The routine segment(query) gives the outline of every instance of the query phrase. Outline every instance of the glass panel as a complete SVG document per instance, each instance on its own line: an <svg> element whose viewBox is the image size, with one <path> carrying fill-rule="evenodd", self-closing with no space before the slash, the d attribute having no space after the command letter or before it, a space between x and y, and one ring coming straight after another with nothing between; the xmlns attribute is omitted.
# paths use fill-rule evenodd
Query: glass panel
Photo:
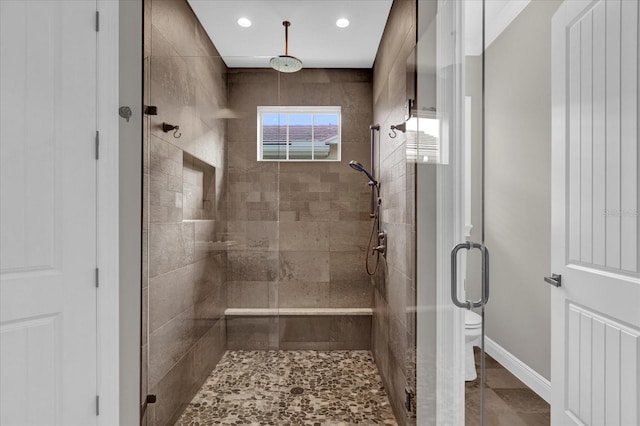
<svg viewBox="0 0 640 426"><path fill-rule="evenodd" d="M158 28L145 39L159 49L145 53L145 105L157 107L145 114L144 154L143 261L142 398L149 394L158 395L157 403L146 405L143 424L172 424L176 421L174 409L190 399L229 349L278 349L279 321L277 316L278 246L278 164L257 162L257 105L277 105L278 74L272 70L245 71L229 69L218 55L193 56L191 52L175 51L160 33L168 28L157 22ZM268 139L273 147L269 154L274 158L286 158L287 118L283 113L262 117L272 130ZM180 127L177 131L163 131L163 123ZM163 2L146 2L163 8ZM202 48L211 48L190 40Z"/></svg>
<svg viewBox="0 0 640 426"><path fill-rule="evenodd" d="M406 124L407 160L416 163L417 265L417 371L418 424L483 424L484 366L481 292L483 227L482 217L483 193L482 61L483 1L459 2L418 0L418 41L416 49L417 98ZM464 308L468 301L480 301L475 313ZM452 253L452 248L457 246L459 251Z"/></svg>
<svg viewBox="0 0 640 426"><path fill-rule="evenodd" d="M484 156L483 182L484 206L476 208L476 215L485 222L481 230L472 229L473 240L482 239L491 252L491 297L484 310L486 336L543 377L550 379L551 362L569 366L576 360L570 357L563 360L552 356L551 330L564 330L565 322L551 323L553 315L564 316L563 308L550 315L551 305L562 306L562 301L552 299L563 292L542 281L553 270L549 269L552 229L550 222L552 208L564 206L563 190L553 202L551 192L561 186L551 178L554 150L566 152L567 191L570 187L570 176L582 176L582 209L587 204L588 219L581 218L586 235L594 236L593 252L590 246L586 250L589 256L604 255L605 243L596 236L604 236L606 219L602 213L607 176L604 169L610 158L604 147L612 140L605 136L605 124L619 119L615 112L611 115L610 105L619 105L620 99L608 86L618 87L621 59L631 64L630 76L636 66L638 1L608 1L578 2L568 1L516 2L502 25L494 25L496 13L494 2L486 1L486 45L484 57L466 58L485 70L475 86L474 114L478 122L484 120L484 150L475 154ZM502 354L487 344L493 350L485 356L485 375L488 385L507 378L514 384L512 392L531 395L514 410L521 413L535 406L541 423L549 424L551 408L536 392L535 387L527 388L534 380L519 381L492 356ZM581 378L580 395L593 395L593 399L574 410L576 418L570 420L564 416L565 401L577 401L577 396L561 386L565 379L560 376L552 379L558 416L551 423L604 424L604 420L589 417L591 411L582 407L604 407L604 392L599 384L590 390ZM631 15L632 29L628 34L633 56L620 55L620 35L625 33L623 16ZM501 414L500 409L489 402L494 390L486 390L485 425ZM576 222L572 213L578 212L577 223L580 228L580 209L567 208L569 225ZM575 134L582 143L577 156L570 153ZM567 286L565 295L578 305L578 294ZM481 290L477 282L469 287L473 297L480 297ZM580 351L580 360L590 357L588 347ZM582 166L572 167L571 159L582 159ZM634 84L628 93L637 96L635 73ZM599 371L594 351L592 371ZM635 109L629 114L635 124L638 118ZM515 299L534 303L514 304ZM565 147L564 135L571 142ZM638 145L637 139L632 137L634 146Z"/></svg>
<svg viewBox="0 0 640 426"><path fill-rule="evenodd" d="M311 161L322 160L339 160L341 148L340 133L340 107L331 107L320 105L316 107L284 105L280 107L258 106L259 119L258 126L261 142L261 160Z"/></svg>
<svg viewBox="0 0 640 426"><path fill-rule="evenodd" d="M288 114L289 121L289 125L288 129L289 133L289 159L294 160L308 160L312 159L313 125L313 114Z"/></svg>
<svg viewBox="0 0 640 426"><path fill-rule="evenodd" d="M279 159L283 160L287 158L288 146L288 119L287 114L271 113L263 113L261 122L262 138L262 149L263 159L269 160Z"/></svg>
<svg viewBox="0 0 640 426"><path fill-rule="evenodd" d="M339 116L336 114L314 114L314 142L313 146L314 152L314 159L319 160L325 159L330 160L337 160L339 157L340 144L339 123Z"/></svg>
<svg viewBox="0 0 640 426"><path fill-rule="evenodd" d="M464 214L464 239L480 244L484 247L484 144L484 51L482 47L484 27L483 16L484 2L466 1L464 5L465 54L464 59L465 84L464 93L464 130L463 148L465 201ZM483 285L482 275L483 267L483 257L479 249L465 250L461 272L463 279L465 300L480 301L481 306L465 311L465 399L465 424L470 425L485 424L486 405L485 400L486 385L484 339L485 335Z"/></svg>

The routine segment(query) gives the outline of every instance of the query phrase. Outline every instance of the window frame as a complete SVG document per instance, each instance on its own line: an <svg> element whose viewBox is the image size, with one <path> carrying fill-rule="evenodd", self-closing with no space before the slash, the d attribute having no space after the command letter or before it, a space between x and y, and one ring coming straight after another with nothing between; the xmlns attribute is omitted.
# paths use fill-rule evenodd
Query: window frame
<svg viewBox="0 0 640 426"><path fill-rule="evenodd" d="M257 106L257 161L262 162L341 162L342 135L342 127L341 106ZM289 149L290 143L286 144L286 158L276 159L263 158L263 113L290 114L336 114L337 118L338 133L337 138L337 158L333 159L319 159L313 158L305 159L289 158ZM289 124L287 119L287 141L289 137ZM311 155L314 156L313 135L312 142ZM312 130L314 125L312 120Z"/></svg>

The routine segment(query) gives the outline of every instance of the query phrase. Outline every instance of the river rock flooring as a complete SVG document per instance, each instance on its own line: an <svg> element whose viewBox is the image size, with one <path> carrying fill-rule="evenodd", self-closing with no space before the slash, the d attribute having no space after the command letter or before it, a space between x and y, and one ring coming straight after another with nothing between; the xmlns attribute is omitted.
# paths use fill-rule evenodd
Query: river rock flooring
<svg viewBox="0 0 640 426"><path fill-rule="evenodd" d="M232 425L397 425L375 363L370 351L228 351L207 379L176 424L180 426Z"/></svg>

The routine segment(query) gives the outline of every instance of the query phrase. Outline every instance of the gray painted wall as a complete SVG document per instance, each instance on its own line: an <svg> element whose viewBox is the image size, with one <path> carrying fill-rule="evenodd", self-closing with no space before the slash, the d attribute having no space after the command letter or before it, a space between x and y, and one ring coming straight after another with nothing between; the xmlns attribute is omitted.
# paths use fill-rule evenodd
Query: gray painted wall
<svg viewBox="0 0 640 426"><path fill-rule="evenodd" d="M550 274L550 223L551 101L551 18L561 3L559 0L534 0L488 48L485 55L486 112L486 150L485 221L486 243L491 251L491 298L486 315L487 336L492 339L545 378L550 378L550 286L543 281L543 276Z"/></svg>

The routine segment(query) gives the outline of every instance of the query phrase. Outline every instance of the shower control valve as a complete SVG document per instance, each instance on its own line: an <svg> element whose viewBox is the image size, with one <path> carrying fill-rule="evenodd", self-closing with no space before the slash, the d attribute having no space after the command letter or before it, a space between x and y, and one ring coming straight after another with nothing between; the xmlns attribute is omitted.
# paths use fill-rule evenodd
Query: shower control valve
<svg viewBox="0 0 640 426"><path fill-rule="evenodd" d="M386 257L387 239L387 233L384 229L378 233L377 237L378 241L378 245L377 246L373 248L373 251L381 254Z"/></svg>

